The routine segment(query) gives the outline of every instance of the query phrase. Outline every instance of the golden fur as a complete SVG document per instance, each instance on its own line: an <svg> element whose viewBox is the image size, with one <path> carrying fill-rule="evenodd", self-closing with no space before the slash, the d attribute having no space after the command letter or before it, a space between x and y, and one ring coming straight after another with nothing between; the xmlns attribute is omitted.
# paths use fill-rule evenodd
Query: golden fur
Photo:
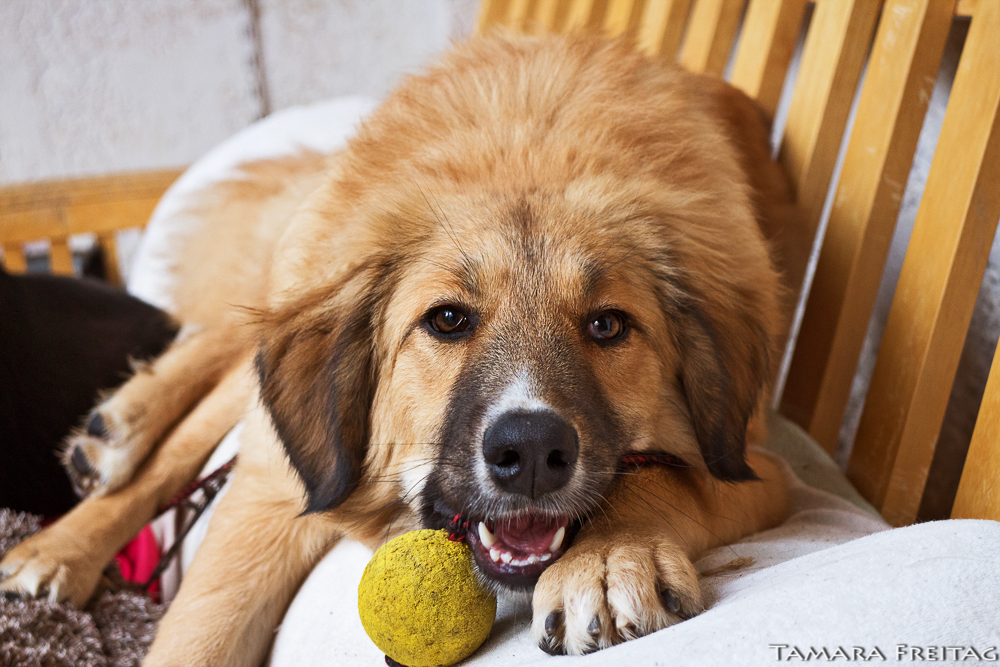
<svg viewBox="0 0 1000 667"><path fill-rule="evenodd" d="M93 494L65 518L7 554L1 588L86 603L110 555L194 476L222 434L245 415L243 447L233 483L146 660L147 665L258 664L292 595L317 560L343 535L376 545L387 536L429 522L428 501L591 516L567 551L542 574L534 590L534 636L547 650L580 654L664 627L703 609L693 560L705 550L774 525L786 516L787 498L779 464L745 447L764 437L761 415L787 326L789 303L804 270L805 251L787 184L768 154L765 125L751 101L722 82L690 74L637 54L623 44L591 38L474 38L392 93L342 152L247 165L245 179L213 188L195 212L202 224L179 269L178 315L189 334L99 407L107 433L75 436L94 471L73 471ZM447 461L475 462L483 430L485 402L513 382L513 371L529 374L538 397L558 409L579 434L579 461L572 481L543 503L500 495L480 498L476 479ZM427 313L441 303L458 304L476 316L475 334L456 342L435 337L427 327ZM692 464L688 469L652 468L615 480L618 456L630 450L670 451ZM585 337L586 319L609 308L629 314L629 333L607 348Z"/></svg>

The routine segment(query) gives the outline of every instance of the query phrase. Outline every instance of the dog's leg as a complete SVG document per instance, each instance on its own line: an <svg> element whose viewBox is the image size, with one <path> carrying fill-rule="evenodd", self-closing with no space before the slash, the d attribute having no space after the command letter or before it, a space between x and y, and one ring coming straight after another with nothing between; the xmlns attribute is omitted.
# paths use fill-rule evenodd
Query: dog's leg
<svg viewBox="0 0 1000 667"><path fill-rule="evenodd" d="M84 605L92 595L104 569L117 551L154 516L158 508L168 501L196 476L216 444L242 418L249 400L250 364L248 359L229 373L223 380L174 430L159 448L140 468L132 482L113 493L100 497L87 498L55 523L13 548L0 563L0 592L46 596L53 601L66 600L79 607Z"/></svg>
<svg viewBox="0 0 1000 667"><path fill-rule="evenodd" d="M136 470L171 427L214 387L244 349L243 334L235 324L219 324L187 335L183 328L177 341L149 366L141 368L129 381L92 411L84 427L68 438L64 455L64 463L79 493L89 496L99 496L113 491L129 481Z"/></svg>
<svg viewBox="0 0 1000 667"><path fill-rule="evenodd" d="M262 436L250 417L244 433L241 452L233 483L214 512L207 535L198 551L144 661L144 667L171 665L189 667L200 666L257 665L263 662L274 633L296 589L338 536L341 523L321 514L303 515L303 489L281 454L271 449L261 455L254 439Z"/></svg>
<svg viewBox="0 0 1000 667"><path fill-rule="evenodd" d="M694 560L707 550L779 524L787 515L788 493L782 465L770 455L749 451L747 460L762 480L732 484L719 482L706 473L657 467L643 469L616 482L602 511L581 531L571 549L543 573L534 591L532 634L542 649L551 653L583 654L661 629L701 612L703 605Z"/></svg>

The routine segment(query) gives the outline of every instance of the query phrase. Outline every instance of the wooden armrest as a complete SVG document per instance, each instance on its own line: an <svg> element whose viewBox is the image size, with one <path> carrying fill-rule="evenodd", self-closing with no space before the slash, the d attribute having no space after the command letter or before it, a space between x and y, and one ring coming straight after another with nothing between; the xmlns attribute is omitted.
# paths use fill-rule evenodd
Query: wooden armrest
<svg viewBox="0 0 1000 667"><path fill-rule="evenodd" d="M183 170L165 170L110 175L101 177L40 182L0 187L0 244L3 248L3 263L10 272L22 272L27 268L23 245L30 241L49 240L51 244L50 263L52 273L73 274L72 257L67 244L68 237L75 234L94 233L105 254L106 271L110 282L118 282L117 261L114 232L123 229L144 226L163 193L179 176Z"/></svg>

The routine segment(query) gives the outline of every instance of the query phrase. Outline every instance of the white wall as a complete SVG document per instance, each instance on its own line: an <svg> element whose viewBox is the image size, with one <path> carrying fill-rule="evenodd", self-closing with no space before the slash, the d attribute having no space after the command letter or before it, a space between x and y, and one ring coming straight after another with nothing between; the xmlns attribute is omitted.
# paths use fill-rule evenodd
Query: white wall
<svg viewBox="0 0 1000 667"><path fill-rule="evenodd" d="M343 94L362 93L381 97L403 74L417 69L452 39L470 32L479 0L0 0L0 184L186 165L220 141L257 119L265 109L273 110Z"/></svg>

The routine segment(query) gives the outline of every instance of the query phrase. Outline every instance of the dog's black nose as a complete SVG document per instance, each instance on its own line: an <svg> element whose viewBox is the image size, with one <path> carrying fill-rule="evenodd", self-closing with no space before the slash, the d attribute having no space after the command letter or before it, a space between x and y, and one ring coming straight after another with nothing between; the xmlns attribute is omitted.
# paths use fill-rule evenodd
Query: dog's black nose
<svg viewBox="0 0 1000 667"><path fill-rule="evenodd" d="M483 453L490 475L499 486L505 490L527 496L533 499L562 488L571 478L578 454L578 438L576 430L568 423L552 412L514 412L503 415L488 428L483 437Z"/></svg>

